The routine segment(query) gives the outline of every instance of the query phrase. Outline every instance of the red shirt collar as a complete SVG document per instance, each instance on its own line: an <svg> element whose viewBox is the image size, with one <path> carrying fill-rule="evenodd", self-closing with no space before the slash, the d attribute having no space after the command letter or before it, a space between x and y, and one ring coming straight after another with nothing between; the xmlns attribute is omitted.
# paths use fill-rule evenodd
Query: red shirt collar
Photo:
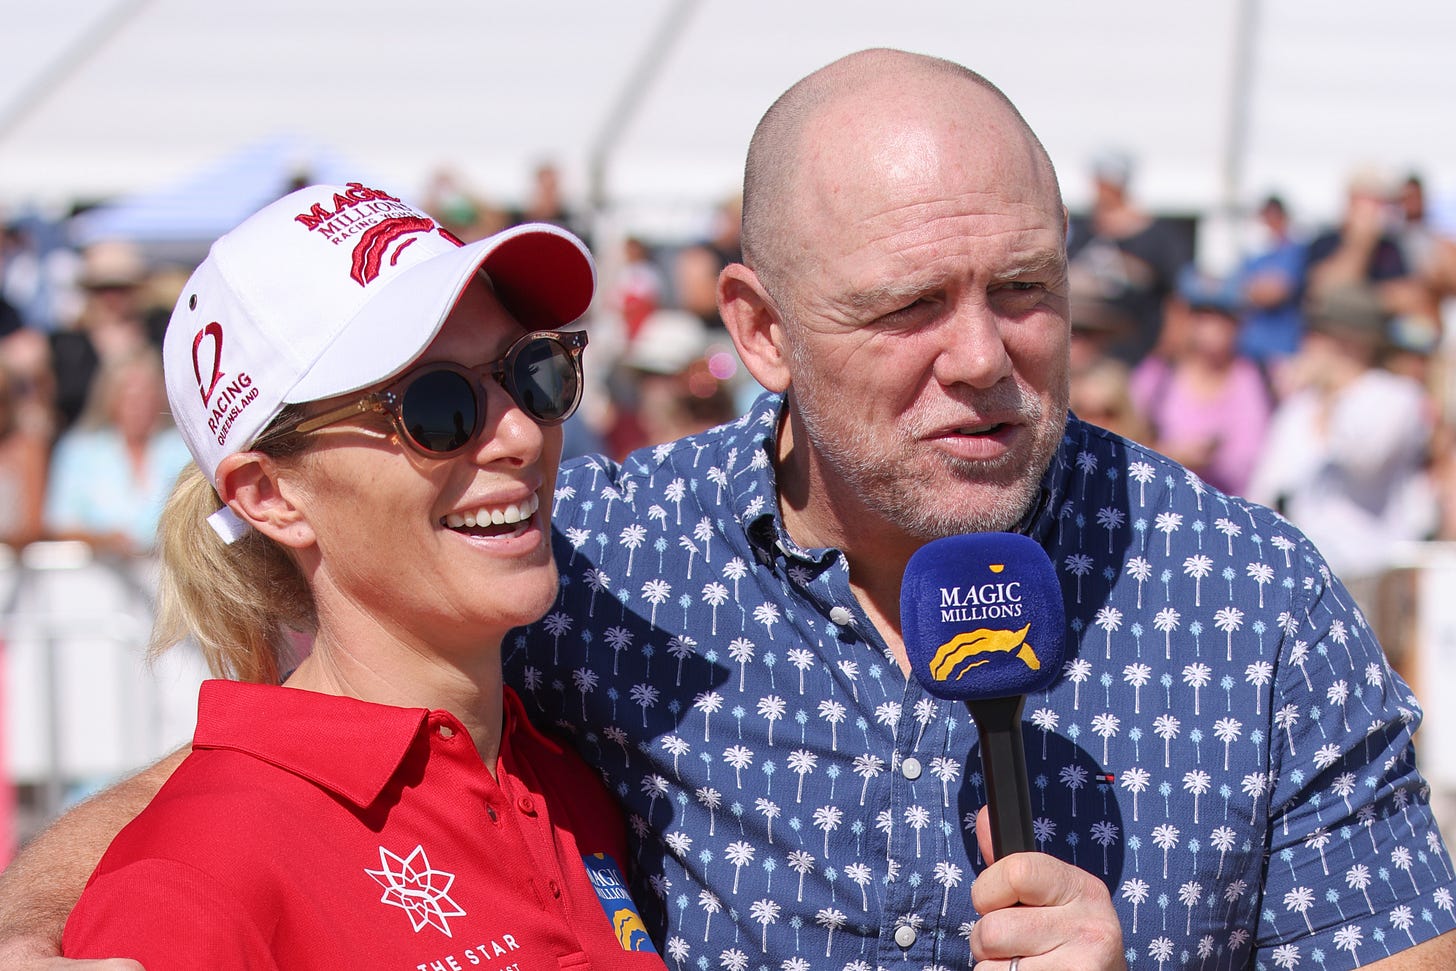
<svg viewBox="0 0 1456 971"><path fill-rule="evenodd" d="M362 808L371 805L386 787L433 718L463 732L463 726L451 713L420 708L402 708L298 689L221 680L207 680L200 687L198 724L192 748L232 750L247 754L309 780ZM501 759L510 770L512 734L525 731L535 744L542 744L559 753L561 747L535 730L526 717L519 697L509 687L505 687Z"/></svg>

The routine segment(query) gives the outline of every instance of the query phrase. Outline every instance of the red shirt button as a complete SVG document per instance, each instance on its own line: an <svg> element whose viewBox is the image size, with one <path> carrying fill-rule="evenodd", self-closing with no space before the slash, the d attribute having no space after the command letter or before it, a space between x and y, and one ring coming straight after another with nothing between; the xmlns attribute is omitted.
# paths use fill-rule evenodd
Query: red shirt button
<svg viewBox="0 0 1456 971"><path fill-rule="evenodd" d="M556 880L551 880L548 885L551 893L554 898L560 898L561 894L561 890Z"/></svg>
<svg viewBox="0 0 1456 971"><path fill-rule="evenodd" d="M519 798L517 804L521 812L527 815L534 816L536 811L533 798L527 794Z"/></svg>

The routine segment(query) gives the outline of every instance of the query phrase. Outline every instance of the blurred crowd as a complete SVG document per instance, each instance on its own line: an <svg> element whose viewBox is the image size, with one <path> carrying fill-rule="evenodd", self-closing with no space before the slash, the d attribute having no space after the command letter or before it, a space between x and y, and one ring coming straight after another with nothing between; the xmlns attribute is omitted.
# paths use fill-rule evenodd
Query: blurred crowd
<svg viewBox="0 0 1456 971"><path fill-rule="evenodd" d="M1366 166L1350 173L1341 218L1331 226L1303 227L1277 194L1263 198L1255 213L1256 232L1236 261L1214 274L1200 267L1176 225L1150 217L1136 204L1128 160L1110 155L1094 168L1095 202L1085 218L1074 220L1069 243L1074 341L1072 408L1077 414L1177 459L1207 482L1280 511L1313 539L1365 609L1390 624L1399 612L1388 580L1412 560L1413 543L1456 539L1456 474L1450 456L1456 405L1450 392L1452 351L1442 320L1456 287L1456 229L1431 218L1420 174L1396 174Z"/></svg>
<svg viewBox="0 0 1456 971"><path fill-rule="evenodd" d="M100 243L78 252L62 247L42 250L33 243L26 227L10 225L0 253L0 459L0 543L16 549L38 539L81 539L106 554L132 554L150 550L162 502L188 454L168 417L162 381L160 338L181 278L179 269L151 273L137 248L124 241Z"/></svg>
<svg viewBox="0 0 1456 971"><path fill-rule="evenodd" d="M1449 456L1456 415L1442 310L1456 291L1456 229L1431 219L1420 175L1362 168L1350 174L1342 218L1327 226L1307 226L1275 194L1263 199L1247 220L1258 232L1216 273L1198 259L1194 221L1156 217L1138 204L1131 159L1109 152L1093 166L1091 203L1071 220L1068 240L1073 336L1072 409L1080 416L1171 455L1214 486L1276 508L1310 535L1369 610L1377 605L1379 580L1405 559L1411 542L1456 538L1456 474ZM78 538L112 554L148 551L158 510L186 454L166 415L157 354L166 317L191 267L149 264L140 248L126 241L42 247L24 225L9 226L0 254L0 542L16 548L38 538ZM586 324L591 332L588 398L567 427L567 453L601 451L620 458L635 447L665 442L738 416L757 389L737 360L715 308L717 272L740 255L738 201L722 203L697 239L662 240L612 234L567 205L556 168L542 164L520 206L496 206L446 170L431 182L421 203L464 240L477 239L523 221L547 221L569 228L594 246L601 272L598 302Z"/></svg>
<svg viewBox="0 0 1456 971"><path fill-rule="evenodd" d="M33 220L10 220L0 243L0 554L40 540L83 540L103 555L124 557L151 552L160 509L188 454L169 418L161 372L161 341L172 307L193 266L150 259L147 248L129 240L108 240L77 247L67 238L71 220L42 225ZM738 259L738 206L728 203L701 238L651 245L635 237L617 241L599 259L602 275L598 306L585 323L593 336L588 352L589 387L582 408L566 426L566 453L606 452L615 456L714 426L738 416L754 392L716 313L716 278L721 267ZM544 163L535 170L530 194L519 207L493 206L444 170L429 185L423 204L460 238L471 241L523 222L545 221L566 227L591 243L593 226L565 205L556 167Z"/></svg>

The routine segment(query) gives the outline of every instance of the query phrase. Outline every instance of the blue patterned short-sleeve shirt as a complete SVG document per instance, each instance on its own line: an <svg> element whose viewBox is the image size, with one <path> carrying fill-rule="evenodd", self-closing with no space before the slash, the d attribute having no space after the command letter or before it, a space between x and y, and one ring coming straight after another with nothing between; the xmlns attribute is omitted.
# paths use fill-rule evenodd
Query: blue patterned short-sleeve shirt
<svg viewBox="0 0 1456 971"><path fill-rule="evenodd" d="M796 547L778 516L771 460L781 400L766 395L738 422L684 441L633 454L621 466L597 459L568 463L558 483L555 525L562 594L550 613L508 645L507 672L540 722L562 727L628 806L642 914L673 967L735 971L960 967L969 963L970 883L983 866L972 825L985 796L976 728L962 705L936 700L903 676L855 599L841 552ZM1067 609L1068 659L1052 687L1027 699L1023 722L1037 846L1100 877L1114 896L1131 968L1344 970L1367 964L1456 927L1456 886L1410 746L1421 710L1387 661L1350 597L1302 534L1269 510L1220 494L1165 458L1072 418L1024 529L1043 545L1060 575Z"/></svg>

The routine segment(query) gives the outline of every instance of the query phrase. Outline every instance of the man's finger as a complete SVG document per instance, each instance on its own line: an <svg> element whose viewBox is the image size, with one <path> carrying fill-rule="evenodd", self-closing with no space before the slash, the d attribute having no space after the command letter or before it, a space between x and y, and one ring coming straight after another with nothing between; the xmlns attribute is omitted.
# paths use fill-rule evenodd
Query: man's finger
<svg viewBox="0 0 1456 971"><path fill-rule="evenodd" d="M979 913L1016 905L1053 907L1071 904L1085 897L1100 899L1109 896L1105 886L1085 871L1047 854L1036 852L1014 853L990 866L978 876L972 885L972 901Z"/></svg>

